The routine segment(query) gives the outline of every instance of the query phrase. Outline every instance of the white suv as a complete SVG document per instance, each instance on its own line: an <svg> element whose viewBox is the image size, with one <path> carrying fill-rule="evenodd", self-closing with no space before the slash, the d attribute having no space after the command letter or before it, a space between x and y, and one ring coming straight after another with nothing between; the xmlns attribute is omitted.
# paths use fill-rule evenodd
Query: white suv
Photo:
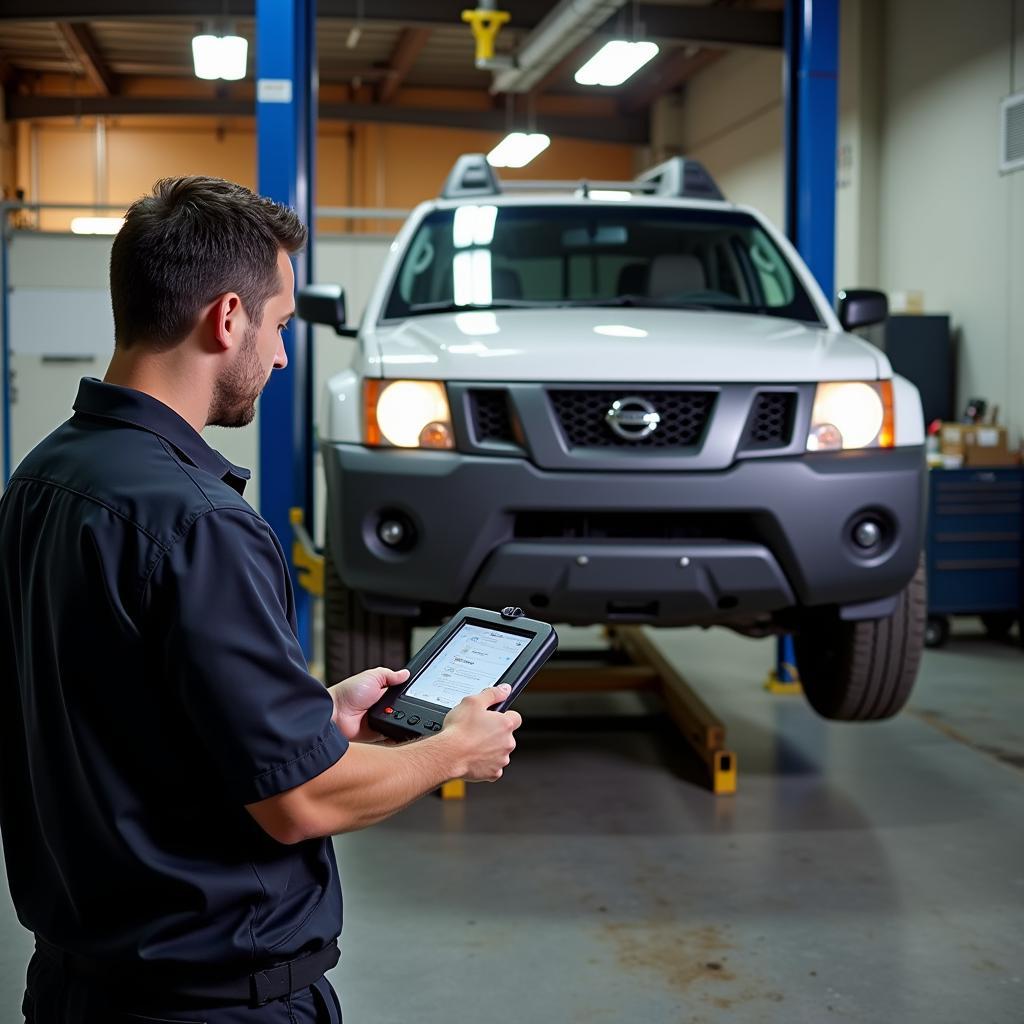
<svg viewBox="0 0 1024 1024"><path fill-rule="evenodd" d="M926 612L920 559L925 481L923 420L919 395L876 347L845 331L885 319L886 298L878 292L842 293L837 316L790 243L754 209L725 202L701 165L675 158L630 183L501 183L482 155L460 157L438 199L417 206L398 235L359 328L344 327L344 294L335 286L314 286L299 295L299 315L359 338L354 365L328 382L318 427L327 481L326 641L331 679L375 663L404 664L413 624L436 621L461 606L522 606L532 616L570 624L724 625L750 635L793 633L804 692L826 718L886 718L903 707L918 668Z"/></svg>

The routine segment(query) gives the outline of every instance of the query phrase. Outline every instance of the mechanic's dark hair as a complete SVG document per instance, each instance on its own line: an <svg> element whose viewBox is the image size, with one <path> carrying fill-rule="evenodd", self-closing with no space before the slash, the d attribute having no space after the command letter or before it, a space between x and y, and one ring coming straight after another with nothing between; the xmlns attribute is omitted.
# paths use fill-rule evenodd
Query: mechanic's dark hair
<svg viewBox="0 0 1024 1024"><path fill-rule="evenodd" d="M155 183L152 193L139 199L128 208L124 224L114 240L110 260L110 282L116 345L124 349L140 343L162 352L175 346L193 329L203 307L225 292L237 292L253 325L260 326L266 301L282 286L276 262L279 249L293 255L306 244L307 230L292 210L224 179L196 176L163 179Z"/></svg>

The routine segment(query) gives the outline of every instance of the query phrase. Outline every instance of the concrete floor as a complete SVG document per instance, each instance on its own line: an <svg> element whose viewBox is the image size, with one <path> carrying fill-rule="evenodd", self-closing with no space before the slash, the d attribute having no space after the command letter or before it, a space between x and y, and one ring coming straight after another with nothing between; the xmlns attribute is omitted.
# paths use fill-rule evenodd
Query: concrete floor
<svg viewBox="0 0 1024 1024"><path fill-rule="evenodd" d="M760 687L774 650L771 642L743 640L721 631L659 632L658 641L725 721L741 767L738 795L716 799L692 782L699 770L653 707L635 698L571 698L529 693L520 704L527 719L512 766L501 784L471 787L466 802L423 801L376 828L336 839L347 900L343 961L332 974L350 1024L565 1022L813 1024L830 1020L906 1024L1022 1024L1024 1008L1024 652L965 633L975 626L967 619L949 647L927 654L910 709L889 724L838 726L817 719L801 698L769 696ZM3 892L0 914L0 1024L16 1020L28 943Z"/></svg>

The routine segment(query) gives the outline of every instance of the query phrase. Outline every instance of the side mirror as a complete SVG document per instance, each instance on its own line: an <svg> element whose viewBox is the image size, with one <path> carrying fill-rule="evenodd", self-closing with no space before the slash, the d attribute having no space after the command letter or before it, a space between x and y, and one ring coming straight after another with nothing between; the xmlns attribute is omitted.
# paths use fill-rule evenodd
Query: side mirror
<svg viewBox="0 0 1024 1024"><path fill-rule="evenodd" d="M339 285L327 284L307 285L298 291L296 309L298 317L310 323L320 324L332 327L339 336L357 337L357 327L345 327L346 315L346 307L344 291Z"/></svg>
<svg viewBox="0 0 1024 1024"><path fill-rule="evenodd" d="M881 291L862 289L839 291L838 317L843 328L847 331L884 322L888 316L888 305L887 296Z"/></svg>

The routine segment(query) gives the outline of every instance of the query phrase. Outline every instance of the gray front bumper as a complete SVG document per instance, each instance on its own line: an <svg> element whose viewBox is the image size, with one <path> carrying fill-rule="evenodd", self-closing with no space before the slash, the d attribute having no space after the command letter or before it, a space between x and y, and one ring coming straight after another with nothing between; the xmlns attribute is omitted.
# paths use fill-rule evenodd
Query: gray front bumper
<svg viewBox="0 0 1024 1024"><path fill-rule="evenodd" d="M798 606L847 605L876 601L901 591L915 571L921 549L925 469L921 447L744 460L723 471L637 474L540 470L525 459L442 452L379 450L344 444L323 445L327 483L331 555L343 581L378 607L518 604L551 621L586 623L625 619L671 625L768 613ZM588 512L698 514L748 517L754 536L669 540L517 539L513 534L516 513ZM850 521L866 510L885 521L891 534L886 549L870 559L859 555L849 538ZM375 534L381 517L396 513L408 518L417 532L417 543L405 553L386 548Z"/></svg>

